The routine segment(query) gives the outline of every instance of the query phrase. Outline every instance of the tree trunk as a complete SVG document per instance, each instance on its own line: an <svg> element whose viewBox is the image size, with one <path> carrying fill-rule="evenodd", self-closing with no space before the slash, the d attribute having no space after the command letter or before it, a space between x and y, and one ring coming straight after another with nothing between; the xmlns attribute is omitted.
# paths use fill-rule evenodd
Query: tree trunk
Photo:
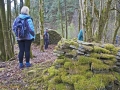
<svg viewBox="0 0 120 90"><path fill-rule="evenodd" d="M4 39L3 34L2 27L1 16L0 17L0 60L5 60L6 58L5 50L5 46L2 44L4 44L4 40L3 37ZM1 12L0 14L1 15Z"/></svg>
<svg viewBox="0 0 120 90"><path fill-rule="evenodd" d="M15 41L14 42L14 37L12 33L11 22L11 4L10 0L7 0L7 24L8 30L10 33L10 38L11 42L10 40L11 44L12 45L10 45L12 49L12 52L14 52L14 45L13 45Z"/></svg>
<svg viewBox="0 0 120 90"><path fill-rule="evenodd" d="M40 0L40 14L39 12L40 18L40 51L44 51L44 0Z"/></svg>
<svg viewBox="0 0 120 90"><path fill-rule="evenodd" d="M78 17L79 21L78 31L80 31L81 19L80 8L79 9L79 19Z"/></svg>
<svg viewBox="0 0 120 90"><path fill-rule="evenodd" d="M83 0L79 0L79 4L81 12L81 29L84 29L84 19L83 11L83 7L82 3L83 5Z"/></svg>
<svg viewBox="0 0 120 90"><path fill-rule="evenodd" d="M79 0L80 11L81 15L81 24L80 25L82 26L80 26L83 31L84 31L83 34L83 39L85 42L86 38L84 27L84 16L85 18L84 13L84 0Z"/></svg>
<svg viewBox="0 0 120 90"><path fill-rule="evenodd" d="M14 0L14 6L16 17L18 16L18 9L17 4L17 0Z"/></svg>
<svg viewBox="0 0 120 90"><path fill-rule="evenodd" d="M116 36L120 27L120 15L117 16L117 12L118 14L117 9L117 4L120 4L120 3L117 2L119 1L115 1L115 31L113 36L113 40L112 43L115 44L115 42ZM120 13L119 12L119 14L120 14Z"/></svg>
<svg viewBox="0 0 120 90"><path fill-rule="evenodd" d="M66 39L68 39L68 31L67 26L68 28L67 23L67 13L66 8L67 10L66 0L64 0L65 6L65 19L66 31Z"/></svg>
<svg viewBox="0 0 120 90"><path fill-rule="evenodd" d="M30 0L25 0L25 5L29 7L30 9Z"/></svg>
<svg viewBox="0 0 120 90"><path fill-rule="evenodd" d="M62 33L63 34L61 34L64 39L64 32L63 25L62 16L62 12L61 7L60 0L59 0L58 5L59 5L58 9L59 11L59 15L61 27L62 32L61 30Z"/></svg>
<svg viewBox="0 0 120 90"><path fill-rule="evenodd" d="M23 7L23 0L20 0L20 10L21 12L21 8Z"/></svg>
<svg viewBox="0 0 120 90"><path fill-rule="evenodd" d="M99 17L98 17L98 33L97 33L97 40L98 42L101 42L103 36L103 33L104 33L104 28L105 28L107 22L108 22L108 19L109 19L110 6L111 7L112 0L108 0L107 5L103 9L101 8L102 7L102 1L100 3ZM96 7L95 10L97 10ZM101 10L102 9L102 10ZM97 12L98 12L98 11Z"/></svg>
<svg viewBox="0 0 120 90"><path fill-rule="evenodd" d="M4 39L5 53L5 58L4 56L5 60L8 60L13 57L14 53L12 52L11 43L10 36L10 32L8 31L6 18L5 9L4 0L0 0L0 12L2 12L1 15L2 28L3 32Z"/></svg>
<svg viewBox="0 0 120 90"><path fill-rule="evenodd" d="M29 7L30 10L30 0L25 0L25 6ZM30 58L32 59L33 58L32 49L31 47L30 52Z"/></svg>
<svg viewBox="0 0 120 90"><path fill-rule="evenodd" d="M95 22L94 24L94 0L92 2L92 35L94 35L94 28L95 30L94 26Z"/></svg>

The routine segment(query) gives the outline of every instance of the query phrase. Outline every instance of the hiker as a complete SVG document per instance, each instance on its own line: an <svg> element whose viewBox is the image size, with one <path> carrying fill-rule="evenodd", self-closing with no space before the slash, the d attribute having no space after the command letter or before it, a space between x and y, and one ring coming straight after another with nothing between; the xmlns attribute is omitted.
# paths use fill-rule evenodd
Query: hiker
<svg viewBox="0 0 120 90"><path fill-rule="evenodd" d="M116 34L116 40L115 38L116 44L118 44L119 38L118 34L117 36Z"/></svg>
<svg viewBox="0 0 120 90"><path fill-rule="evenodd" d="M49 36L48 29L46 29L44 33L44 48L47 49L49 44Z"/></svg>
<svg viewBox="0 0 120 90"><path fill-rule="evenodd" d="M81 29L78 35L78 40L83 41L83 30Z"/></svg>
<svg viewBox="0 0 120 90"><path fill-rule="evenodd" d="M16 39L18 43L19 51L18 57L19 59L19 68L23 68L24 66L28 67L32 66L31 65L30 60L30 50L32 41L35 39L35 34L34 27L32 19L29 14L29 8L27 6L23 6L21 10L21 13L16 18L13 23L12 29L13 29L15 36L16 34ZM23 60L24 54L25 52L25 57L26 61L25 65L23 64ZM23 22L25 23L23 24L22 22ZM21 20L25 20L23 21ZM21 25L20 23L21 21ZM18 24L19 22L19 26ZM24 33L24 37L23 35ZM21 28L22 27L24 28Z"/></svg>

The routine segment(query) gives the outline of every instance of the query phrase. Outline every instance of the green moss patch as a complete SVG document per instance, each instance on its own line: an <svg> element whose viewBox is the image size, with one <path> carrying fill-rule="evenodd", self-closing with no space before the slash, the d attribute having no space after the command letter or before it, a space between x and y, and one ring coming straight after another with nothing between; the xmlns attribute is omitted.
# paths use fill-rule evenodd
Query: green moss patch
<svg viewBox="0 0 120 90"><path fill-rule="evenodd" d="M99 47L102 45L92 44L93 45L86 43L85 42L83 46L82 43L78 43L76 39L71 40L67 40L63 38L58 42L58 44L55 48L55 52L59 52L59 57L52 63L48 62L44 63L42 63L39 65L34 66L31 70L27 70L28 73L26 74L27 78L25 78L25 82L27 82L30 87L29 87L31 90L35 88L35 89L42 88L42 90L108 90L105 88L111 84L114 85L116 80L119 81L120 81L120 74L119 74L113 70L113 66L115 65L116 59L115 54L119 49L113 46L112 44L107 44L103 46L105 47ZM85 53L82 55L77 55L77 50L81 50L80 48L84 49L84 50L80 52ZM70 55L71 55L71 57L67 57ZM88 56L85 54L89 54ZM26 80L31 79L28 81ZM26 72L26 70L25 71L22 72ZM28 89L29 90L27 87L26 90ZM62 55L61 53L62 51ZM33 84L34 82L34 86Z"/></svg>

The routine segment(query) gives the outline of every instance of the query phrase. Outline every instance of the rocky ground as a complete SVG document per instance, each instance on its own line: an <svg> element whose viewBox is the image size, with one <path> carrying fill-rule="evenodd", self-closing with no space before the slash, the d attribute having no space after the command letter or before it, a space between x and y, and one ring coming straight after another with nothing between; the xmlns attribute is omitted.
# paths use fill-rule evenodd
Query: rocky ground
<svg viewBox="0 0 120 90"><path fill-rule="evenodd" d="M11 89L9 88L12 83L17 83L15 84L19 83L17 84L22 83L23 85L22 79L24 76L22 72L22 69L19 69L17 56L19 51L17 45L15 45L15 50L16 56L15 54L15 59L10 61L4 62L0 62L0 86L1 90L13 90L15 89ZM37 46L33 44L32 47L33 58L30 60L33 66L40 63L50 60L50 61L54 61L56 58L57 57L53 55L53 50L55 45L49 45L49 48L43 52L40 51L39 46ZM14 86L13 88L15 88Z"/></svg>

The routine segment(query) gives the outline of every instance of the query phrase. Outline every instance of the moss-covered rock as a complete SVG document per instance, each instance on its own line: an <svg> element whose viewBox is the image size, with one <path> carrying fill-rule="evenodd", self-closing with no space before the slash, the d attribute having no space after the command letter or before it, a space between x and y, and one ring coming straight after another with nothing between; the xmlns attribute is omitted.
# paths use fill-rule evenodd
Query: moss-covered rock
<svg viewBox="0 0 120 90"><path fill-rule="evenodd" d="M55 48L55 52L59 54L60 55L53 63L49 65L49 62L44 64L44 65L41 64L35 67L36 69L29 70L30 75L27 74L27 82L28 78L32 78L31 79L28 83L29 87L34 89L32 86L33 82L36 89L41 88L43 89L41 90L108 90L112 88L112 90L117 90L120 86L120 82L119 84L120 78L120 74L113 69L115 69L114 66L117 67L118 72L120 68L116 66L116 59L115 54L119 49L115 47L111 44L107 44L103 45L105 47L101 47L101 45L97 43L98 44L86 43L78 43L76 39L71 40L67 40L63 38L58 42L58 43L56 47ZM84 54L80 55L76 52L81 50L79 49L82 48L83 50L84 51L80 51ZM68 57L67 55L71 55L73 57ZM73 59L74 56L77 59ZM115 86L116 86L117 84L117 87L112 87ZM32 73L31 75L31 71L33 72ZM29 88L25 89L27 90ZM85 55L88 54L90 55ZM36 70L34 71L31 70Z"/></svg>
<svg viewBox="0 0 120 90"><path fill-rule="evenodd" d="M102 54L95 53L91 53L91 57L98 58L96 59L101 59L110 60L115 58L115 56L114 55L106 54L100 53Z"/></svg>
<svg viewBox="0 0 120 90"><path fill-rule="evenodd" d="M97 53L104 53L109 54L110 52L110 51L104 48L96 46L94 46L94 52Z"/></svg>
<svg viewBox="0 0 120 90"><path fill-rule="evenodd" d="M55 30L50 30L48 31L49 35L49 44L57 44L61 39L60 33L59 35ZM38 34L40 33L36 34L36 37L34 43L38 44L39 46L40 42L40 34Z"/></svg>

